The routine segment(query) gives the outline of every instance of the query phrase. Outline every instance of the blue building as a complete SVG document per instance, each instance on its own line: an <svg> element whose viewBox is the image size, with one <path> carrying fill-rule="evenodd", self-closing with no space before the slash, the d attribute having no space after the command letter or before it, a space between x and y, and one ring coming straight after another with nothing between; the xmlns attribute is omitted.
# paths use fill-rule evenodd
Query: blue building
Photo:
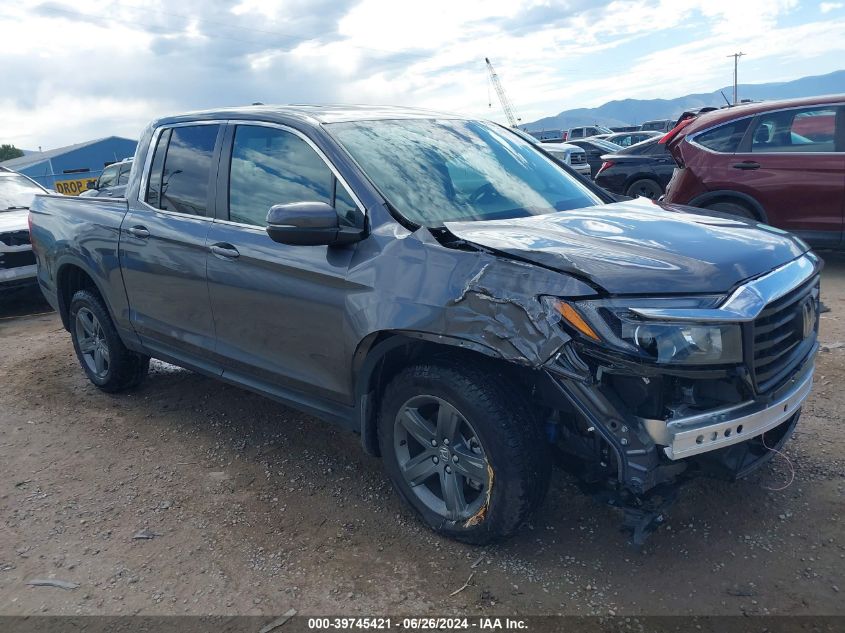
<svg viewBox="0 0 845 633"><path fill-rule="evenodd" d="M76 195L88 188L88 183L96 180L106 166L134 155L138 141L113 136L40 152L31 152L21 157L4 161L0 165L25 174L45 187L67 195Z"/></svg>

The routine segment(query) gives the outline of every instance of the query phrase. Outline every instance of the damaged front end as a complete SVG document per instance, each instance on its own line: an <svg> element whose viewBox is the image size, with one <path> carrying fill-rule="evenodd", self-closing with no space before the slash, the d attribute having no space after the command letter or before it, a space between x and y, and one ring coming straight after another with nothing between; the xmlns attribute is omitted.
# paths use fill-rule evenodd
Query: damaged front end
<svg viewBox="0 0 845 633"><path fill-rule="evenodd" d="M601 301L548 299L561 315L560 325L574 336L544 367L547 379L542 398L549 404L548 428L565 465L576 474L583 487L626 513L624 525L632 531L634 543L641 544L648 533L663 522L666 508L674 501L680 484L695 474L735 479L746 475L767 461L790 436L812 384L818 323L818 260L810 253L736 290L728 299L709 297L663 301L625 298Z"/></svg>

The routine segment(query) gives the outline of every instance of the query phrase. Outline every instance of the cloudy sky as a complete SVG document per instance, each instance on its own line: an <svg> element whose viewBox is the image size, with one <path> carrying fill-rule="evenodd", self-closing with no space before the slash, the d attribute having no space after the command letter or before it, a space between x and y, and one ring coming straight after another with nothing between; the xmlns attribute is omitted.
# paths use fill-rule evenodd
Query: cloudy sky
<svg viewBox="0 0 845 633"><path fill-rule="evenodd" d="M415 105L503 120L487 78L483 57L492 59L523 122L575 107L591 107L617 98L667 98L720 88L732 83L732 61L725 56L739 49L748 54L741 61L740 82L783 81L845 68L845 1L771 0L208 0L132 0L75 2L27 0L3 1L0 5L0 35L4 56L0 69L0 143L10 142L27 149L48 148L113 134L135 137L150 118L186 110L252 103L382 103Z"/></svg>

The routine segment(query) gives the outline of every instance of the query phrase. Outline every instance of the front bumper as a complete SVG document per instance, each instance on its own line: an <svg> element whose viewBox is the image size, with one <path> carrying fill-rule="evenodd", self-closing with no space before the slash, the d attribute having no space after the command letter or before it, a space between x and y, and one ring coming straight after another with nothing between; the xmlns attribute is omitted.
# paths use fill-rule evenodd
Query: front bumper
<svg viewBox="0 0 845 633"><path fill-rule="evenodd" d="M589 164L583 163L584 164L570 165L574 171L583 176L590 177L591 175L591 168Z"/></svg>
<svg viewBox="0 0 845 633"><path fill-rule="evenodd" d="M31 280L34 281L36 276L37 266L34 264L30 265L6 269L0 269L0 285L16 285L22 282Z"/></svg>
<svg viewBox="0 0 845 633"><path fill-rule="evenodd" d="M774 401L765 403L751 401L699 414L666 421L642 419L643 426L657 445L664 446L663 451L670 460L677 460L744 442L763 434L787 421L794 416L808 396L813 385L814 364L810 361L801 372L790 380L787 387L783 389Z"/></svg>

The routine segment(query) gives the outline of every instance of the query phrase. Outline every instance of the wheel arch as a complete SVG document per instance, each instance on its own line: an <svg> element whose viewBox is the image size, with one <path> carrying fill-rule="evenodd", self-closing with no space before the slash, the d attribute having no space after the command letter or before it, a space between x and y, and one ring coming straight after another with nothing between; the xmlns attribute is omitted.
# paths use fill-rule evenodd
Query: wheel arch
<svg viewBox="0 0 845 633"><path fill-rule="evenodd" d="M114 316L102 290L96 280L96 276L81 262L74 260L67 260L58 266L56 274L56 292L59 312L64 328L69 330L69 318L70 304L73 296L78 290L86 289L96 292L102 300L114 322Z"/></svg>
<svg viewBox="0 0 845 633"><path fill-rule="evenodd" d="M531 370L504 359L493 349L468 340L425 332L392 330L371 333L360 342L353 358L353 379L355 387L355 401L360 424L361 442L366 453L379 457L377 430L377 420L380 403L380 393L394 374L415 362L462 359L466 362L483 363L511 375L521 383L525 383L525 373Z"/></svg>
<svg viewBox="0 0 845 633"><path fill-rule="evenodd" d="M748 208L751 212L755 214L760 222L768 223L768 217L763 207L755 198L748 194L742 192L731 190L715 190L697 196L688 202L686 206L700 207L719 202L729 202L742 205Z"/></svg>
<svg viewBox="0 0 845 633"><path fill-rule="evenodd" d="M663 192L665 188L661 183L658 176L651 172L637 172L636 174L628 177L625 181L623 187L623 194L627 196L627 191L632 184L640 180L652 180Z"/></svg>

